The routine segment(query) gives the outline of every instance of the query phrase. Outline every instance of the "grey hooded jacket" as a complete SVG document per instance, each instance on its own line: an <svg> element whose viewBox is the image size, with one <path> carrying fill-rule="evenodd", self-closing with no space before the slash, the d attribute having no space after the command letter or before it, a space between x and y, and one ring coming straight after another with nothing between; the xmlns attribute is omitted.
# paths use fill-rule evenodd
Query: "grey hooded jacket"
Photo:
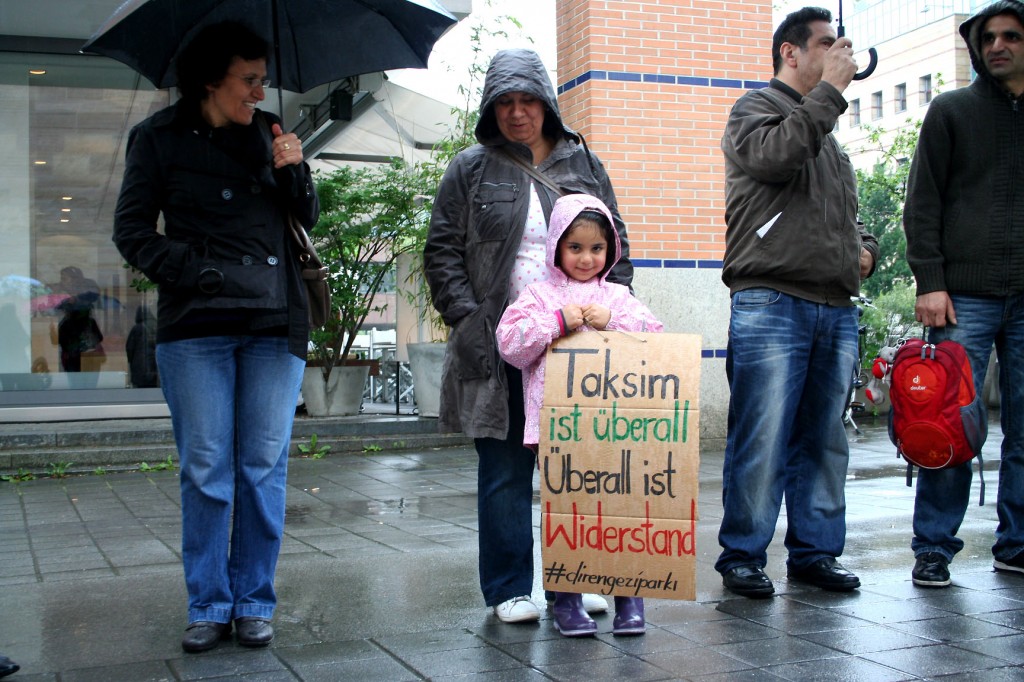
<svg viewBox="0 0 1024 682"><path fill-rule="evenodd" d="M988 19L998 14L1013 13L1024 23L1024 4L1013 0L1001 0L983 9L962 24L959 31L966 42L978 77L968 86L938 95L930 104L924 120L910 172L904 214L908 262L915 276L918 295L939 291L980 296L1007 296L1024 292L1024 100L1012 96L989 73L981 56L980 33Z"/></svg>
<svg viewBox="0 0 1024 682"><path fill-rule="evenodd" d="M503 154L502 146L529 163L533 158L527 145L507 141L499 131L493 109L494 100L507 92L526 92L540 99L546 105L545 135L557 141L551 155L537 168L566 192L597 195L612 212L623 252L607 280L629 286L633 280L626 233L609 178L598 158L588 150L581 137L562 123L554 90L540 58L533 51L516 49L500 51L493 59L486 74L475 135L479 143L457 155L446 170L435 199L424 255L424 267L434 306L451 328L442 379L439 427L442 432L462 432L474 438L506 438L509 424L508 387L495 336L496 325L508 302L509 284L516 256L521 243L530 202L530 177ZM535 184L547 220L550 216L556 193L539 183Z"/></svg>

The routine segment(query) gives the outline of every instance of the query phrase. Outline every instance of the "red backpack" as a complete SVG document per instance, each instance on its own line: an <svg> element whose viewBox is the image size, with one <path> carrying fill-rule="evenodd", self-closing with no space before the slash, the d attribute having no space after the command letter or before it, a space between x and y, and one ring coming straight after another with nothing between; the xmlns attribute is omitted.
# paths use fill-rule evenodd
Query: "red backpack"
<svg viewBox="0 0 1024 682"><path fill-rule="evenodd" d="M971 367L965 349L956 341L946 340L936 345L917 339L909 339L899 348L892 363L890 385L889 435L899 454L908 462L907 484L911 483L911 464L931 470L957 466L975 457L979 458L979 475L982 467L981 450L987 436L987 415L981 395L976 394ZM984 483L981 479L981 505L984 501Z"/></svg>

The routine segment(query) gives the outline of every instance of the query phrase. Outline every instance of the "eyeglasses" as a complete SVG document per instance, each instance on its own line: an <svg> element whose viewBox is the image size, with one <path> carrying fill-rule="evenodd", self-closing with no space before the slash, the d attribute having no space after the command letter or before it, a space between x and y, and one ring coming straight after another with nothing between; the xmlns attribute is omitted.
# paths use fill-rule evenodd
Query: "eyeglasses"
<svg viewBox="0 0 1024 682"><path fill-rule="evenodd" d="M268 79L261 79L255 76L239 76L235 74L229 73L226 75L230 75L240 79L251 89L258 87L265 89L269 87L272 82Z"/></svg>

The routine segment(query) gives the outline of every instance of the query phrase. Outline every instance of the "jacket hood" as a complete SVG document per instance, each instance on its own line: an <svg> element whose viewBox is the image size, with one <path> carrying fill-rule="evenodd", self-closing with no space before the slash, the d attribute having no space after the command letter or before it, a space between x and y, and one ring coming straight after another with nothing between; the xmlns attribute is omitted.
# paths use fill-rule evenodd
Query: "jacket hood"
<svg viewBox="0 0 1024 682"><path fill-rule="evenodd" d="M545 104L546 112L543 130L545 135L555 139L566 137L579 142L579 136L562 122L554 89L543 63L535 51L524 49L506 49L498 52L492 59L486 74L482 94L478 120L475 130L476 139L482 144L493 146L506 141L498 128L493 109L494 101L503 94L511 92L525 92L541 100Z"/></svg>
<svg viewBox="0 0 1024 682"><path fill-rule="evenodd" d="M982 58L981 41L981 31L988 19L999 14L1014 14L1024 25L1024 3L1014 0L999 0L981 10L960 25L959 32L965 41L969 50L971 60L974 70L982 77L994 82L986 67Z"/></svg>
<svg viewBox="0 0 1024 682"><path fill-rule="evenodd" d="M611 227L614 243L609 245L610 258L606 262L599 276L600 283L604 283L609 272L619 259L621 251L620 241L611 212L603 202L597 198L586 194L573 194L560 197L554 205L549 223L546 245L546 262L549 276L549 280L561 283L570 279L555 263L559 240L576 217L585 210L599 211L605 215Z"/></svg>

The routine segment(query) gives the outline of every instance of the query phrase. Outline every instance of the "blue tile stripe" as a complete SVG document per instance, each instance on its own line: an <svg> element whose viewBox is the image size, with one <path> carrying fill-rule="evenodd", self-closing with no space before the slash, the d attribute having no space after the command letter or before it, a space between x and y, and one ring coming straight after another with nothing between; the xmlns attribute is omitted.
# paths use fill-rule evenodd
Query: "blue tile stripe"
<svg viewBox="0 0 1024 682"><path fill-rule="evenodd" d="M556 91L560 95L591 80L607 81L650 82L671 85L682 85L703 87L726 88L760 89L768 86L768 82L751 80L674 75L657 73L638 73L615 71L592 70L584 73L560 85Z"/></svg>
<svg viewBox="0 0 1024 682"><path fill-rule="evenodd" d="M727 349L701 349L701 355L703 359L724 359L727 353Z"/></svg>
<svg viewBox="0 0 1024 682"><path fill-rule="evenodd" d="M724 261L711 259L703 260L661 259L656 259L630 258L631 262L635 268L678 269L721 269Z"/></svg>

